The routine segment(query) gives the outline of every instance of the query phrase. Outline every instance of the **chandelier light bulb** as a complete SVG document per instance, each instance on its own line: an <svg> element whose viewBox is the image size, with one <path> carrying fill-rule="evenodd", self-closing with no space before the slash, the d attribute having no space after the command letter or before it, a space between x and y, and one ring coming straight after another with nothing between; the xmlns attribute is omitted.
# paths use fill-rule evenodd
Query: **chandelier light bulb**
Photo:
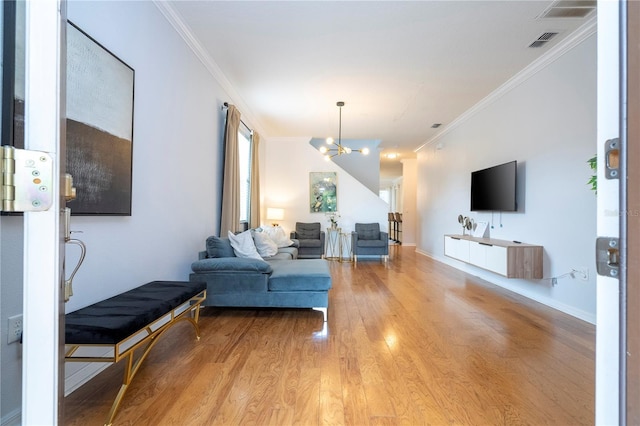
<svg viewBox="0 0 640 426"><path fill-rule="evenodd" d="M319 150L322 154L326 154L328 150L325 146L321 146L319 149Z"/></svg>
<svg viewBox="0 0 640 426"><path fill-rule="evenodd" d="M329 155L325 155L324 158L325 161L328 162L330 161L330 157Z"/></svg>
<svg viewBox="0 0 640 426"><path fill-rule="evenodd" d="M368 147L366 147L361 150L361 151L363 155L368 155L370 151Z"/></svg>
<svg viewBox="0 0 640 426"><path fill-rule="evenodd" d="M344 150L347 154L350 154L352 151L352 149L348 147L345 147Z"/></svg>
<svg viewBox="0 0 640 426"><path fill-rule="evenodd" d="M327 139L326 137L326 143L330 145L334 143L334 139L332 137L328 137Z"/></svg>

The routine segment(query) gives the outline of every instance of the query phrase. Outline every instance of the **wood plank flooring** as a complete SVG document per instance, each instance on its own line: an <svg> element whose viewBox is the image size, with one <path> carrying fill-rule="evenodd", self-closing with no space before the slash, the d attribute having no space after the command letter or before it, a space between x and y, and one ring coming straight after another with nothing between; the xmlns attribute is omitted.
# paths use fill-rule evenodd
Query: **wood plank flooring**
<svg viewBox="0 0 640 426"><path fill-rule="evenodd" d="M595 331L594 326L512 293L416 253L413 247L391 246L391 262L363 261L354 264L331 262L333 288L330 292L329 319L324 328L321 313L309 310L203 309L201 319L202 340L196 341L192 328L186 323L175 326L153 350L129 389L113 424L118 425L470 425L590 425L594 423ZM64 399L64 425L101 425L120 386L123 365L115 364Z"/></svg>

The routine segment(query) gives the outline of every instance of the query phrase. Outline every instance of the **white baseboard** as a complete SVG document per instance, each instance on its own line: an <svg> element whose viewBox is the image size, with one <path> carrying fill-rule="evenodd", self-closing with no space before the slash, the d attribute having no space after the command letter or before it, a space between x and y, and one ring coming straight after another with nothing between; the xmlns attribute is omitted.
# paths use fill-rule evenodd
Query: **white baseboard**
<svg viewBox="0 0 640 426"><path fill-rule="evenodd" d="M87 363L83 368L68 377L65 378L65 396L67 396L104 370L112 364L109 363Z"/></svg>
<svg viewBox="0 0 640 426"><path fill-rule="evenodd" d="M77 363L81 367L65 378L65 396L67 396L111 365L111 363ZM0 426L21 426L22 420L21 416L22 412L20 407L7 414L0 419ZM108 355L111 352L107 352Z"/></svg>
<svg viewBox="0 0 640 426"><path fill-rule="evenodd" d="M596 324L596 315L583 311L559 302L557 300L539 295L531 292L521 291L511 288L503 282L501 282L498 275L444 256L435 256L429 253L417 249L416 252L432 259L446 264L452 267L480 278L493 284L535 301L544 305L592 324Z"/></svg>
<svg viewBox="0 0 640 426"><path fill-rule="evenodd" d="M67 396L104 370L112 364L108 362L104 363L100 362L83 363L67 362L66 367L67 372L65 375L65 396ZM105 353L103 347L100 353L92 353L91 356L101 357L112 356L113 351L108 349Z"/></svg>

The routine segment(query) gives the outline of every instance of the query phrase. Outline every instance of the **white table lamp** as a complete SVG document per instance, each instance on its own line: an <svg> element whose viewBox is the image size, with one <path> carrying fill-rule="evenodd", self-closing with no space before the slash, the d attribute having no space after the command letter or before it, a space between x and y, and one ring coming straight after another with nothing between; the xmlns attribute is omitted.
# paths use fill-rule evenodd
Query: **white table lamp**
<svg viewBox="0 0 640 426"><path fill-rule="evenodd" d="M284 210L279 208L267 208L267 220L272 221L273 221L272 225L275 227L280 225L275 221L280 221L284 219Z"/></svg>

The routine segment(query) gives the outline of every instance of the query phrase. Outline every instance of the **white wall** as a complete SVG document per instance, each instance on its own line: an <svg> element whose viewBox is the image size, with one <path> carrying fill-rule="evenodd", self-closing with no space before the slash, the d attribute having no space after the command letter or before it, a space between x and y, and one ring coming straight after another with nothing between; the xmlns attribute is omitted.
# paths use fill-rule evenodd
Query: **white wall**
<svg viewBox="0 0 640 426"><path fill-rule="evenodd" d="M285 209L285 217L281 224L288 233L295 228L295 222L320 222L323 228L330 226L324 213L311 213L309 206L309 172L337 172L338 190L338 210L341 215L339 225L343 231L353 231L355 222L379 222L383 231L388 231L387 211L390 207L375 194L333 162L326 162L318 151L308 143L311 138L303 137L301 138L270 138L265 142L266 148L265 162L261 167L261 173L264 177L262 190L263 204L263 224L268 224L264 214L267 207L276 207Z"/></svg>
<svg viewBox="0 0 640 426"><path fill-rule="evenodd" d="M87 256L74 281L74 295L65 308L70 312L153 280L188 280L190 265L204 247L205 238L218 231L222 165L222 139L225 114L220 109L224 101L235 103L185 43L152 2L68 2L68 18L135 70L132 217L72 217L72 229L84 232L73 236L83 240L87 246ZM67 386L78 384L86 365L74 364L67 369ZM78 253L68 248L67 265L73 265Z"/></svg>
<svg viewBox="0 0 640 426"><path fill-rule="evenodd" d="M22 345L18 343L7 344L7 322L9 317L23 313L23 289L22 282L23 270L22 266L23 258L23 217L0 217L0 283L0 310L1 314L0 323L0 375L1 379L0 384L1 397L0 404L0 424L11 423L20 414L22 381Z"/></svg>
<svg viewBox="0 0 640 426"><path fill-rule="evenodd" d="M591 322L595 322L596 311L594 245L596 218L596 197L586 184L591 173L586 161L595 154L596 92L596 35L591 36L485 106L418 152L417 220L418 224L417 247L418 251L484 278L494 283ZM560 276L576 268L588 267L590 280L586 281L563 277L555 288L551 286L550 280L522 280L508 279L443 257L443 234L462 233L456 219L459 214L468 215L477 220L492 222L491 237L508 240L516 240L544 246L544 277ZM478 213L469 211L470 175L472 171L513 160L518 160L518 213Z"/></svg>
<svg viewBox="0 0 640 426"><path fill-rule="evenodd" d="M416 245L416 228L417 206L416 200L418 171L417 166L417 159L404 159L402 162L403 168L402 191L402 243L404 245Z"/></svg>
<svg viewBox="0 0 640 426"><path fill-rule="evenodd" d="M217 229L220 196L221 142L224 117L220 107L223 102L230 100L201 63L151 2L68 2L68 18L135 70L135 97L134 112L132 217L72 217L72 229L84 232L75 235L87 243L87 257L74 282L74 296L66 306L71 311L155 279L187 279L191 262L197 258L197 251L203 248L205 238Z"/></svg>

